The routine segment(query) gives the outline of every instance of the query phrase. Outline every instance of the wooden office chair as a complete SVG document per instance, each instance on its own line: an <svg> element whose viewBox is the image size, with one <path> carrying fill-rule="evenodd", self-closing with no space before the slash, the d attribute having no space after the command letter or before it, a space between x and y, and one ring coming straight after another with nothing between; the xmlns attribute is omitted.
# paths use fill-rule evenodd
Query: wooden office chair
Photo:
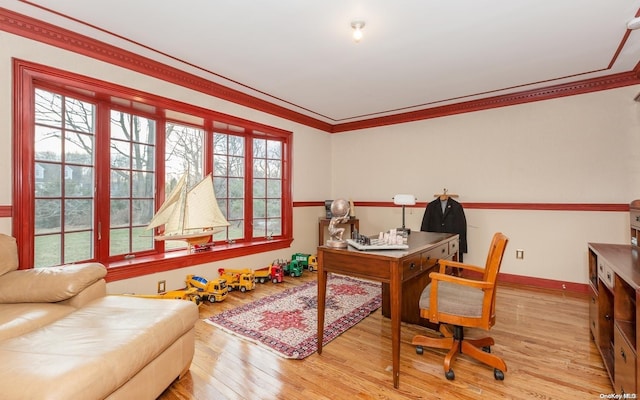
<svg viewBox="0 0 640 400"><path fill-rule="evenodd" d="M437 338L418 335L413 338L412 344L416 346L416 353L423 354L423 346L450 350L444 360L444 369L446 378L452 381L455 377L451 364L460 352L493 367L495 380L503 380L507 367L502 359L491 353L490 346L495 344L493 338L487 337L480 339L465 339L464 334L464 327L480 328L488 330L495 324L496 281L508 239L503 233L495 233L493 237L487 258L485 268L478 267L453 261L439 260L439 272L430 273L431 282L422 292L419 305L421 317L429 319L432 323L440 323L440 331L444 337ZM470 271L481 274L481 279L466 278L444 274L447 267L458 268L461 272Z"/></svg>

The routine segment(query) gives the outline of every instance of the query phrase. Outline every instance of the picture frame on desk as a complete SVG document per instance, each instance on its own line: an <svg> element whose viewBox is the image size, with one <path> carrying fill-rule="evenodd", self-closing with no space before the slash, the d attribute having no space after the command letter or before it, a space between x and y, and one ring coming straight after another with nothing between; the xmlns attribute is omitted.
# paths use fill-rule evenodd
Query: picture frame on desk
<svg viewBox="0 0 640 400"><path fill-rule="evenodd" d="M332 218L331 206L333 202L333 200L325 200L325 218L330 219Z"/></svg>

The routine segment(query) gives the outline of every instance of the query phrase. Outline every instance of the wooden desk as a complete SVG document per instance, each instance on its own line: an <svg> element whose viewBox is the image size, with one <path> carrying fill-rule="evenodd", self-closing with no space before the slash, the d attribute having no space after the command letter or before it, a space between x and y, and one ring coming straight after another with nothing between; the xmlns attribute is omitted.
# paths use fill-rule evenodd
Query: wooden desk
<svg viewBox="0 0 640 400"><path fill-rule="evenodd" d="M449 258L457 255L459 235L455 234L413 231L409 236L409 249L405 250L383 251L358 251L350 247L346 249L337 249L319 245L317 254L318 258L318 353L322 354L322 349L325 309L327 276L329 272L349 275L381 282L390 289L382 294L387 297L390 308L390 313L392 334L393 382L395 389L399 384L400 332L402 314L414 319L416 317L410 307L417 311L419 298L408 298L403 295L403 283L418 279L423 279L435 266L437 258ZM405 302L407 307L403 306Z"/></svg>
<svg viewBox="0 0 640 400"><path fill-rule="evenodd" d="M318 236L319 240L318 245L322 246L326 244L325 239L325 229L329 226L331 219L323 218L319 218L318 227L319 225L319 234ZM349 225L352 233L356 228L359 232L359 220L356 218L351 218L349 221L342 224L337 224L340 226ZM345 240L350 237L350 233L346 233L342 236Z"/></svg>

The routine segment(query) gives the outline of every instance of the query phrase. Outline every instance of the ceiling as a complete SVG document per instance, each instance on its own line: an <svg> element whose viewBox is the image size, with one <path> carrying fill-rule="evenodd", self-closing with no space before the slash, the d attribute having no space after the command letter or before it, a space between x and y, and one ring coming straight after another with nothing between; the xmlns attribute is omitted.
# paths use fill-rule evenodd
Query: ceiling
<svg viewBox="0 0 640 400"><path fill-rule="evenodd" d="M626 25L640 10L640 0L483 0L397 0L273 0L192 0L188 1L128 0L43 0L21 1L0 0L0 6L60 26L161 62L331 125L342 124L526 91L632 71L640 59L640 30L628 31ZM364 20L363 38L358 44L351 38L353 20Z"/></svg>

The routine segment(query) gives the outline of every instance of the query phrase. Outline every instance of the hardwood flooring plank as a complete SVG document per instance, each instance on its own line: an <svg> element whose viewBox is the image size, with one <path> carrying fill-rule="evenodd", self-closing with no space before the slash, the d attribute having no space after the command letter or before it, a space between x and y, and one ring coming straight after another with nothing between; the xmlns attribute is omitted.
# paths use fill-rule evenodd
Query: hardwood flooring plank
<svg viewBox="0 0 640 400"><path fill-rule="evenodd" d="M444 350L425 349L422 355L417 355L411 340L415 334L437 335L423 327L402 323L399 390L393 388L391 366L391 340L390 321L378 310L325 346L322 355L315 353L303 360L289 360L201 321L196 324L196 350L190 373L175 382L158 398L162 400L257 399L390 399L538 399L599 398L600 394L612 393L613 389L599 353L591 339L588 324L589 303L586 295L506 284L500 286L497 296L497 322L491 331L469 330L464 333L469 337L493 336L495 343L491 350L505 359L508 368L504 381L495 381L492 369L460 354L453 365L457 378L449 382L444 376L443 365ZM305 272L302 278L287 278L284 284L258 284L256 290L246 293L232 292L223 303L201 305L201 319L315 279L317 274Z"/></svg>

